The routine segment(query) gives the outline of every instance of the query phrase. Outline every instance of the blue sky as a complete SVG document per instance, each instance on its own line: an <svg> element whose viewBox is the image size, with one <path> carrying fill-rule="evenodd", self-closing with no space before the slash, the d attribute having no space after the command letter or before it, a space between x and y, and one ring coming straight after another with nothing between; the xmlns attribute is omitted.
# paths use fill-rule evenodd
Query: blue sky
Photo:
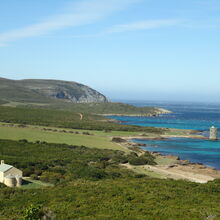
<svg viewBox="0 0 220 220"><path fill-rule="evenodd" d="M220 64L219 60L220 54L220 0L214 0L100 0L40 0L36 1L24 0L0 0L0 76L13 79L36 78L56 79L74 81L88 85L102 92L112 99L167 100L202 101L219 101L220 93Z"/></svg>

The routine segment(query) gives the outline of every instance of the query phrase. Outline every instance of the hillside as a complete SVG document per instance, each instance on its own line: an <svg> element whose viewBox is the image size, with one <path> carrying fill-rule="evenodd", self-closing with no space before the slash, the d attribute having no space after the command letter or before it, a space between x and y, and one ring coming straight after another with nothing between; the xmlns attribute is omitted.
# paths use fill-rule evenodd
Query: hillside
<svg viewBox="0 0 220 220"><path fill-rule="evenodd" d="M61 100L65 102L80 103L103 102L107 102L107 98L103 95L95 90L89 87L79 83L73 82L54 80L36 80L32 79L24 80L12 80L0 78L0 100L4 101L13 102L36 103L54 103Z"/></svg>
<svg viewBox="0 0 220 220"><path fill-rule="evenodd" d="M111 120L108 120L101 116L93 115L94 114L83 113L83 117L84 118L80 119L80 114L67 111L62 111L45 109L41 109L33 108L35 109L20 107L15 108L9 107L0 107L0 122L22 124L50 126L66 128L84 129L91 130L108 130L127 131L131 131L152 132L161 133L164 129L157 128L145 127L126 125L116 123Z"/></svg>
<svg viewBox="0 0 220 220"><path fill-rule="evenodd" d="M154 116L156 115L169 113L169 111L164 109L153 107L138 107L131 105L123 103L110 102L107 102L103 103L62 103L62 105L59 104L61 103L55 103L45 106L45 105L41 107L45 108L69 111L86 113L104 115L114 115L135 116Z"/></svg>
<svg viewBox="0 0 220 220"><path fill-rule="evenodd" d="M62 110L66 111L97 114L104 115L135 115L148 116L161 114L168 113L166 110L158 108L148 107L137 107L130 105L121 103L117 103L109 102L107 98L103 95L97 91L89 87L75 82L71 82L55 80L38 80L34 79L22 80L11 80L3 78L0 78L0 105L14 107L20 106L24 106L51 109Z"/></svg>

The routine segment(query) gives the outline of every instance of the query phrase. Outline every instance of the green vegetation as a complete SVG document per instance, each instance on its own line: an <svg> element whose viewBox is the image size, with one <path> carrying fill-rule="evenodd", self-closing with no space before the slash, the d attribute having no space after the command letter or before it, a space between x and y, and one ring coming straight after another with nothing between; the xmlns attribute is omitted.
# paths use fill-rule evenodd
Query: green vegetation
<svg viewBox="0 0 220 220"><path fill-rule="evenodd" d="M150 136L167 133L167 129L145 128L134 126L126 126L114 123L100 116L83 113L83 119L80 121L80 115L74 112L43 109L0 107L0 154L0 158L22 170L25 176L24 185L19 188L9 188L0 183L0 220L16 219L31 220L38 219L43 216L47 219L71 220L76 219L88 220L126 219L130 220L179 219L220 219L219 199L220 191L220 179L205 184L201 184L182 181L156 179L157 175L147 170L142 169L142 165L148 164L153 165L157 163L166 164L170 162L165 157L155 158L148 152L144 153L137 150L133 146L134 151L130 151L121 145L124 136L134 136L142 134ZM113 136L115 142L111 141ZM126 166L131 168L127 170Z"/></svg>
<svg viewBox="0 0 220 220"><path fill-rule="evenodd" d="M165 129L147 127L143 127L126 125L118 124L110 120L105 119L104 117L95 115L87 114L83 114L83 118L84 119L80 120L80 114L66 111L50 110L42 109L22 108L4 107L0 107L0 121L2 122L13 123L24 124L37 125L57 127L68 128L78 129L95 130L104 130L109 131L113 130L120 131L140 131L154 133L160 133Z"/></svg>
<svg viewBox="0 0 220 220"><path fill-rule="evenodd" d="M57 103L52 104L48 106L44 106L44 108L52 108L62 110L66 110L74 112L82 112L92 114L112 114L137 115L141 115L154 114L157 110L156 108L152 107L135 107L135 106L122 103L106 102L108 103L77 103L79 104L63 103L64 104L60 105Z"/></svg>
<svg viewBox="0 0 220 220"><path fill-rule="evenodd" d="M50 103L51 101L50 99L42 95L27 88L25 88L21 85L18 85L16 81L0 78L0 99L7 101L7 102L11 102L11 101L15 102L19 102L24 103L24 102L29 103L27 102L38 103Z"/></svg>
<svg viewBox="0 0 220 220"><path fill-rule="evenodd" d="M216 216L217 220L220 216L220 212L218 203L220 190L220 181L216 180L207 184L200 184L183 181L166 180L162 180L150 178L144 175L138 175L119 166L118 158L129 160L129 157L138 155L127 155L119 151L91 149L77 146L64 145L43 143L39 144L22 141L18 142L14 141L6 141L0 140L0 158L21 169L29 175L36 174L40 180L55 184L54 187L31 188L10 188L0 185L0 212L1 220L18 219L33 214L43 214L48 213L60 220L77 219L140 219L204 219L210 216Z"/></svg>
<svg viewBox="0 0 220 220"><path fill-rule="evenodd" d="M128 158L128 162L132 165L147 165L145 164L152 165L156 165L156 162L154 161L155 159L156 158L149 153L150 152L145 152L143 155L139 156L135 153L132 152L129 156Z"/></svg>
<svg viewBox="0 0 220 220"><path fill-rule="evenodd" d="M31 205L31 206L25 209L23 218L21 219L24 220L37 220L41 219L44 215L43 216L42 208L41 206L37 206Z"/></svg>
<svg viewBox="0 0 220 220"><path fill-rule="evenodd" d="M128 150L120 145L117 144L113 142L111 142L111 140L108 136L104 136L105 133L101 131L99 132L95 132L93 136L93 132L88 133L91 135L88 135L86 131L83 130L78 132L79 131L75 131L60 129L62 130L56 129L55 130L57 131L47 131L46 132L44 128L37 128L29 126L27 127L22 128L18 127L14 127L0 126L0 137L1 139L5 139L18 140L25 139L32 142L40 142L45 141L51 143L56 143L74 145L82 145L93 148L107 149L120 150L128 152Z"/></svg>
<svg viewBox="0 0 220 220"><path fill-rule="evenodd" d="M0 101L0 105L8 103L6 102L8 101L0 100Z"/></svg>
<svg viewBox="0 0 220 220"><path fill-rule="evenodd" d="M81 147L72 145L60 144L50 144L45 142L37 143L31 143L24 140L17 141L0 140L0 158L2 158L8 163L13 165L18 168L22 169L25 177L31 177L35 179L36 176L44 182L48 182L54 184L79 178L90 179L114 178L114 175L122 175L121 171L117 166L119 163L117 158L121 156L128 158L128 155L120 151L106 150L92 149L81 146ZM100 168L107 168L104 170Z"/></svg>
<svg viewBox="0 0 220 220"><path fill-rule="evenodd" d="M4 184L0 183L0 188L6 188L6 186Z"/></svg>
<svg viewBox="0 0 220 220"><path fill-rule="evenodd" d="M51 109L70 111L79 113L80 112L92 114L119 114L140 115L155 114L158 109L150 107L137 107L121 103L116 103L108 102L105 96L90 88L79 83L62 81L52 80L11 80L0 78L0 101L0 105L7 103L8 106L20 106L39 107ZM84 102L83 104L77 103L77 101ZM92 101L92 103L88 103Z"/></svg>
<svg viewBox="0 0 220 220"><path fill-rule="evenodd" d="M23 181L21 188L24 189L37 189L47 187L53 187L54 185L50 183L40 181L38 176L36 174L32 174L31 177L26 177ZM33 178L34 175L36 175L38 180L34 179Z"/></svg>
<svg viewBox="0 0 220 220"><path fill-rule="evenodd" d="M159 173L146 169L143 168L143 166L139 166L129 165L129 169L131 170L139 175L145 175L152 178L167 179L167 176L165 174ZM156 163L156 160L155 161Z"/></svg>
<svg viewBox="0 0 220 220"><path fill-rule="evenodd" d="M41 103L48 104L55 103L59 103L61 104L70 100L72 101L76 101L83 97L85 98L86 103L88 95L90 99L94 99L94 101L105 101L106 98L103 95L88 87L78 83L54 80L12 80L0 78L0 99L2 99L10 102L25 103Z"/></svg>

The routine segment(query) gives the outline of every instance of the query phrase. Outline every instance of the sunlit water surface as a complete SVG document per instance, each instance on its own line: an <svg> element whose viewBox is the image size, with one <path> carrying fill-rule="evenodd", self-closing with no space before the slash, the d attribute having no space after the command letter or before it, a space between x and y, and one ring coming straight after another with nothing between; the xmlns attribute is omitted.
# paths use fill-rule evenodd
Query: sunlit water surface
<svg viewBox="0 0 220 220"><path fill-rule="evenodd" d="M124 124L133 125L145 126L162 127L168 128L191 129L202 131L204 136L208 136L210 126L214 125L220 129L220 104L192 103L186 103L150 102L126 102L138 106L157 106L165 108L172 111L174 113L165 115L158 117L137 117L115 116L110 116ZM189 160L193 162L201 163L220 169L220 141L215 141L203 140L184 138L173 138L165 140L133 140L138 143L147 144L144 148L150 151L154 151L159 152L166 155L170 154L178 156L182 159Z"/></svg>

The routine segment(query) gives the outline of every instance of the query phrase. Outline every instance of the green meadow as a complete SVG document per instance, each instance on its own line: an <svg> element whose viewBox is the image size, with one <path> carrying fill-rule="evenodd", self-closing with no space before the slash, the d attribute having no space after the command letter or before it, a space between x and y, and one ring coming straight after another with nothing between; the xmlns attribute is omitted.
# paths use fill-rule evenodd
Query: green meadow
<svg viewBox="0 0 220 220"><path fill-rule="evenodd" d="M125 132L113 132L109 134L105 135L106 133L99 131L93 131L89 133L90 135L85 134L81 134L88 132L85 130L79 130L80 134L59 132L47 131L42 130L43 127L34 127L30 126L26 128L12 127L0 126L0 139L17 140L25 139L32 142L40 141L44 141L50 143L56 143L73 145L86 146L92 148L107 149L120 150L128 152L128 150L120 145L111 141L111 135L124 135L127 133ZM131 135L133 133L128 131L127 135ZM67 130L71 132L71 129ZM73 130L74 132L77 130Z"/></svg>

